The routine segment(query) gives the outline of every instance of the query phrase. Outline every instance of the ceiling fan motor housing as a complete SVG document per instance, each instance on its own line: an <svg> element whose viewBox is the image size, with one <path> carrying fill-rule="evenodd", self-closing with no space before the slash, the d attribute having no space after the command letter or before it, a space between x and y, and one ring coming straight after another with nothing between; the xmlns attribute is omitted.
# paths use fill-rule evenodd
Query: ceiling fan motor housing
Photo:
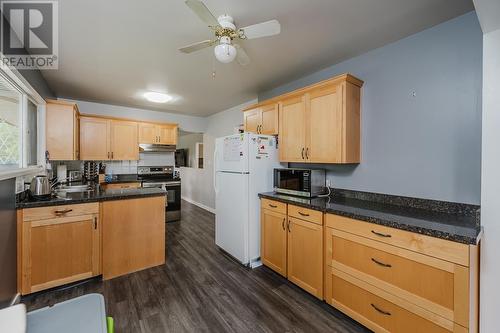
<svg viewBox="0 0 500 333"><path fill-rule="evenodd" d="M236 27L234 23L234 19L230 16L226 14L222 15L220 15L217 20L218 20L220 26L225 29L229 29L235 31L236 29Z"/></svg>

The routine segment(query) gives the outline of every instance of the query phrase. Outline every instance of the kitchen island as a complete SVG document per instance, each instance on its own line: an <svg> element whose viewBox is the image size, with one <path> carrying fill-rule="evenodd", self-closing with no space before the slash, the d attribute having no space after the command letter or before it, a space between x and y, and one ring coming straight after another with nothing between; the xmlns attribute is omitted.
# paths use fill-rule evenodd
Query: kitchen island
<svg viewBox="0 0 500 333"><path fill-rule="evenodd" d="M165 191L157 188L106 189L96 185L91 185L91 191L61 193L46 200L37 200L27 197L20 197L17 203L18 281L18 290L23 295L81 280L102 275L103 279L108 279L165 263Z"/></svg>

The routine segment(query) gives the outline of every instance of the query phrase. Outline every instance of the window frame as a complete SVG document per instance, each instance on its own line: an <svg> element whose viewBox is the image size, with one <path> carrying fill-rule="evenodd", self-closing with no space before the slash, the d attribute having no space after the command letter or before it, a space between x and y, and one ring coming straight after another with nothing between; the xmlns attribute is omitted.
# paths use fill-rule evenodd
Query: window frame
<svg viewBox="0 0 500 333"><path fill-rule="evenodd" d="M19 72L15 69L8 68L0 62L0 76L10 84L20 93L20 108L18 116L19 122L20 148L19 157L20 159L18 167L0 171L0 180L12 178L42 172L45 168L45 116L46 102ZM28 158L27 143L28 128L27 124L28 116L28 102L31 101L37 107L37 161L36 165L28 166L27 163Z"/></svg>

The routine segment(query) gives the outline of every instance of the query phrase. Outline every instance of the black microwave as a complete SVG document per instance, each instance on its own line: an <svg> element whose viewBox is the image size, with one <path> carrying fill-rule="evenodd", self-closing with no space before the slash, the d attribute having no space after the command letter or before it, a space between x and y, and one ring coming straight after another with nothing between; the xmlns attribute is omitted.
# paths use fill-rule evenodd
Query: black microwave
<svg viewBox="0 0 500 333"><path fill-rule="evenodd" d="M326 180L325 170L319 169L309 169L287 168L278 168L274 170L274 188L275 192L280 193L294 195L304 197L314 197L325 193L326 188L325 184Z"/></svg>

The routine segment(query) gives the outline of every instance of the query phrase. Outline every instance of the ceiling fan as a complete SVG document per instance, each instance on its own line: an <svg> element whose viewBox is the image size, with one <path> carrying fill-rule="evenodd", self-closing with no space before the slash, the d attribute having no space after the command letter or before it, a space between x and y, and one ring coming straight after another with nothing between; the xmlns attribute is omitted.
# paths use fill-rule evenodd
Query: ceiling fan
<svg viewBox="0 0 500 333"><path fill-rule="evenodd" d="M280 23L276 20L272 20L256 24L241 28L237 28L232 17L226 14L220 16L216 19L204 3L198 0L185 0L186 5L215 33L215 38L211 40L206 40L188 45L178 49L184 53L191 53L215 45L214 51L216 59L223 63L229 63L236 59L239 64L243 66L247 65L251 61L244 49L238 44L233 44L233 40L237 39L244 40L276 35L280 33L281 29Z"/></svg>

